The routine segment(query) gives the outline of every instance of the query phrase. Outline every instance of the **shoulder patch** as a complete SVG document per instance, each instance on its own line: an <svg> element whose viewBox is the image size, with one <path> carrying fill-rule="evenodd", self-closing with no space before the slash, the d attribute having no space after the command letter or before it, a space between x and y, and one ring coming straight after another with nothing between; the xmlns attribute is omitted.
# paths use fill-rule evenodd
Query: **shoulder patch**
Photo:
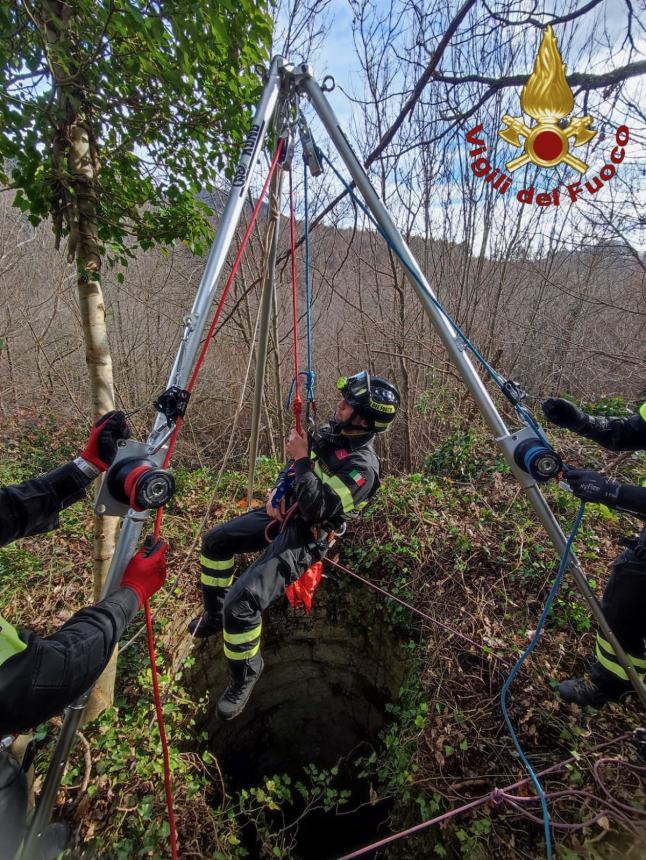
<svg viewBox="0 0 646 860"><path fill-rule="evenodd" d="M353 479L353 480L357 486L362 487L366 482L366 477L362 473L355 469L349 473L349 477Z"/></svg>

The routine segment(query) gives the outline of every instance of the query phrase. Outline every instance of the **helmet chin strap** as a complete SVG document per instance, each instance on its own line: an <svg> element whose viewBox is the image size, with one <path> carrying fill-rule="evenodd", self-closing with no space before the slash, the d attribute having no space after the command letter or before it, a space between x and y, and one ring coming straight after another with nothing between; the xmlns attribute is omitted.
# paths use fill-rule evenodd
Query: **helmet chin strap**
<svg viewBox="0 0 646 860"><path fill-rule="evenodd" d="M366 427L352 424L358 414L354 409L349 418L342 422L338 421L333 415L329 422L329 426L334 436L338 437L344 437L348 443L361 443L365 442L367 438L373 437L375 432Z"/></svg>
<svg viewBox="0 0 646 860"><path fill-rule="evenodd" d="M346 435L366 435L369 431L367 427L352 423L355 419L360 417L356 410L353 410L349 418L343 422L338 422L342 433L346 433ZM347 433L347 431L356 431L353 433Z"/></svg>

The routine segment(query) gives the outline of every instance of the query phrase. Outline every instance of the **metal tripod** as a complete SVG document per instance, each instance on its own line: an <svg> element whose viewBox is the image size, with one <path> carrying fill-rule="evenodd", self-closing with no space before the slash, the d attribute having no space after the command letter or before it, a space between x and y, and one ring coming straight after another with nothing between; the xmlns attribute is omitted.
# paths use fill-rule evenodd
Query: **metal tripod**
<svg viewBox="0 0 646 860"><path fill-rule="evenodd" d="M514 452L525 431L510 432L463 348L463 343L448 319L434 301L434 294L422 271L349 144L324 93L307 64L292 66L278 56L272 60L260 102L245 142L214 242L190 313L184 320L183 336L169 380L169 386L185 387L196 359L206 322L248 190L274 116L287 117L290 107L304 95L308 97L374 218L404 263L407 275L424 308L491 430L512 472L523 488L558 553L562 556L566 547L566 538L535 480L515 463ZM88 697L89 692L68 709L53 757L23 851L23 860L36 860L38 845L50 817L56 795ZM619 662L634 686L642 705L646 708L646 688L609 626L601 608L575 556L571 553L569 566L579 588L604 636L612 646ZM125 569L135 550L148 515L129 509L126 514L103 592L104 597L118 587ZM158 416L147 443L148 457L162 463L170 434L164 416Z"/></svg>

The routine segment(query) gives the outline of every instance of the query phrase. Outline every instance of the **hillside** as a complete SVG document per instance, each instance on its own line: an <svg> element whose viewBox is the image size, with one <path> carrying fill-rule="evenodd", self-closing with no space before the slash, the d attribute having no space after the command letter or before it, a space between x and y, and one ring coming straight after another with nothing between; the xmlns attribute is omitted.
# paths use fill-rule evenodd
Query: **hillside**
<svg viewBox="0 0 646 860"><path fill-rule="evenodd" d="M458 632L452 634L375 593L330 564L310 617L278 603L265 626L266 673L243 717L226 728L208 717L224 676L220 643L190 645L184 626L199 606L198 567L195 545L210 506L209 522L221 521L244 507L245 476L228 471L216 490L214 471L207 467L177 468L178 493L167 513L163 533L172 546L168 587L152 602L170 744L181 857L335 857L524 778L499 712L499 690L515 658L528 643L555 570L553 555L525 500L476 423L468 433L453 433L427 455L422 471L386 479L380 495L337 547L339 562ZM643 838L644 767L629 736L641 721L635 700L597 712L561 703L549 682L583 671L593 651L594 628L572 582L565 582L537 652L512 687L511 712L523 746L538 771L566 761L546 782L559 830L555 837L560 857L638 857ZM167 827L160 783L161 761L150 694L150 677L140 615L129 629L122 651L115 708L84 729L58 800L57 815L72 826L75 844L65 857L164 857ZM90 598L90 506L86 502L63 513L60 531L0 550L0 573L5 584L0 611L44 634ZM518 791L516 805L494 802L389 847L383 857L536 857L542 853L540 813L527 785ZM22 414L8 424L1 482L15 481L57 464L77 450L83 434L51 417ZM599 595L618 539L631 525L591 509L584 519L576 550ZM552 487L547 492L566 530L577 508L570 496ZM38 773L44 773L55 732L53 724L39 730ZM261 500L278 466L268 460L261 465L256 497ZM564 451L572 461L597 455L564 438ZM628 477L640 460L624 462Z"/></svg>

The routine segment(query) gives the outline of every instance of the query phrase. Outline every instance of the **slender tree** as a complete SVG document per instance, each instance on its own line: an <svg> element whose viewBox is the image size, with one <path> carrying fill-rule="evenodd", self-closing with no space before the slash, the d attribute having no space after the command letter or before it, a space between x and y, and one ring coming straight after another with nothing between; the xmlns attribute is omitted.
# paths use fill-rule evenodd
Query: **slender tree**
<svg viewBox="0 0 646 860"><path fill-rule="evenodd" d="M260 82L254 66L265 61L272 25L263 2L214 0L40 0L0 0L0 155L5 166L0 179L15 190L14 202L35 225L51 217L56 246L67 238L67 260L77 266L79 303L85 343L93 417L114 407L112 364L100 278L102 263L126 265L137 249L182 240L195 252L203 251L209 238L208 210L197 194L213 184L249 125L244 106L251 104ZM114 548L117 519L96 518L94 554L94 588L100 592ZM114 663L96 693L93 713L98 713L112 698Z"/></svg>

